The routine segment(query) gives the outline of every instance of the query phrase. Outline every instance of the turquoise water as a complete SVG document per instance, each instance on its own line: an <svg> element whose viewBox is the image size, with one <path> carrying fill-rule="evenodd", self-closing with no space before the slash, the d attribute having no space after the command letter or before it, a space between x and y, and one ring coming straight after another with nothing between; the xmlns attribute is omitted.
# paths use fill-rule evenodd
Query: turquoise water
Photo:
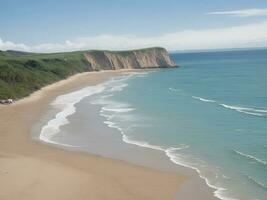
<svg viewBox="0 0 267 200"><path fill-rule="evenodd" d="M243 51L208 53L190 53L172 54L172 58L182 67L175 69L158 70L151 72L128 75L111 80L108 84L110 88L97 95L91 103L102 105L101 115L106 117L107 121L105 123L111 127L118 128L124 135L123 141L165 151L167 156L174 162L197 170L201 177L205 179L208 185L216 189L215 196L224 199L267 199L267 50L258 50L256 51Z"/></svg>
<svg viewBox="0 0 267 200"><path fill-rule="evenodd" d="M85 110L89 109L82 102L94 105L100 109L99 113L107 126L118 129L124 142L162 151L175 163L181 165L195 169L208 185L216 190L214 195L222 199L261 200L267 200L267 50L243 51L208 53L190 53L172 54L172 58L182 67L175 69L171 69L125 73L121 76L113 78L104 83L94 86L90 86L74 92L59 96L51 105L60 110L42 129L39 138L43 141L72 148L79 148L83 151L91 134L79 134L72 128L69 135L63 132L61 127L72 123L70 116L79 114L79 105L85 106L81 109ZM85 119L80 119L81 123L77 127L82 126L86 129L90 124L84 124Z"/></svg>

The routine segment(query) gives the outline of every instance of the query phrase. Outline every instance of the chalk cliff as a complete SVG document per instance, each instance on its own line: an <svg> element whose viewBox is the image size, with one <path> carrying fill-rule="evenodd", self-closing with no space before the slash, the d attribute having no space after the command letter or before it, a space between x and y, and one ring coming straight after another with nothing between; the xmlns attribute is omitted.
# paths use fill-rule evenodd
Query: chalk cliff
<svg viewBox="0 0 267 200"><path fill-rule="evenodd" d="M89 67L94 71L103 70L130 69L135 69L158 68L163 68L178 67L170 58L167 51L163 48L147 48L149 49L144 49L128 51L93 51L84 53L85 57L89 63Z"/></svg>

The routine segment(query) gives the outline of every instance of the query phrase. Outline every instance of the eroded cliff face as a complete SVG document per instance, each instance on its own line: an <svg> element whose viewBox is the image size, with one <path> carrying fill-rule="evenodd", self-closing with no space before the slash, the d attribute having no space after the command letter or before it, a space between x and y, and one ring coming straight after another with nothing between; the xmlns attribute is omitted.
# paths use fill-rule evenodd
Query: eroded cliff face
<svg viewBox="0 0 267 200"><path fill-rule="evenodd" d="M127 51L95 51L84 53L85 57L90 64L90 68L94 71L103 70L130 69L134 69L157 68L161 68L178 67L170 58L167 51L163 48L150 48L146 49Z"/></svg>

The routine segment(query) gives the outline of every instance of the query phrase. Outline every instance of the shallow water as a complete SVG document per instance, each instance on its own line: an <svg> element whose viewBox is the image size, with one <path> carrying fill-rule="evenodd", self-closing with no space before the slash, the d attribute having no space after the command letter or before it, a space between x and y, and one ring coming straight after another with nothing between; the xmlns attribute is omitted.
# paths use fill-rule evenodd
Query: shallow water
<svg viewBox="0 0 267 200"><path fill-rule="evenodd" d="M78 132L71 139L59 134L64 125L71 123L71 116L80 110L75 108L82 107L84 112L89 104L98 108L100 117L107 126L119 130L124 142L162 151L172 162L195 169L210 187L217 189L215 195L222 199L267 199L267 60L267 50L258 50L256 51L245 51L206 53L194 53L172 54L173 59L182 66L177 69L170 69L126 74L119 77L113 78L105 83L62 96L56 99L53 105L63 110L43 128L40 137L48 142L72 146L79 148L81 140L74 140L85 136L79 134L77 127L88 127L86 120L76 121L80 125L72 129L72 133ZM83 145L87 145L85 139Z"/></svg>

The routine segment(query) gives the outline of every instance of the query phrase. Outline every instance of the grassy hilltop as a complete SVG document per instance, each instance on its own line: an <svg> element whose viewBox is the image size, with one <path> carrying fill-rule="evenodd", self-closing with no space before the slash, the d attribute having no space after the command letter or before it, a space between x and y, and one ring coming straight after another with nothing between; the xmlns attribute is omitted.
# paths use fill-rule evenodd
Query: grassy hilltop
<svg viewBox="0 0 267 200"><path fill-rule="evenodd" d="M66 78L77 73L96 70L103 70L101 69L93 69L87 58L86 60L85 54L90 53L90 55L97 57L101 60L100 54L103 54L103 51L93 50L89 51L81 51L61 53L49 53L51 54L43 53L31 53L15 51L0 51L0 99L9 99L7 98L18 99L24 97L46 85L47 85ZM150 48L137 50L133 50L136 52L143 53L148 53L154 50L159 51L166 51L165 49L158 47L160 48ZM123 57L128 57L134 52L132 51L104 51L114 53Z"/></svg>
<svg viewBox="0 0 267 200"><path fill-rule="evenodd" d="M4 99L11 98L17 99L26 96L35 91L46 85L60 80L77 73L82 72L89 71L89 65L87 61L84 57L82 52L59 53L49 54L40 54L28 53L13 51L0 51L0 99Z"/></svg>

